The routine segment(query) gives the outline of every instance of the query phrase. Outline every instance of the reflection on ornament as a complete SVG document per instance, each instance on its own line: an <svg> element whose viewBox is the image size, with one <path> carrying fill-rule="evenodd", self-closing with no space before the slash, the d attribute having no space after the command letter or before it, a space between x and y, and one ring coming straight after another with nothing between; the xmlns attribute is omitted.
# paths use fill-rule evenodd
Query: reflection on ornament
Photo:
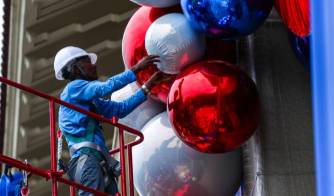
<svg viewBox="0 0 334 196"><path fill-rule="evenodd" d="M309 35L311 30L310 27L310 1L308 0L275 0L275 7L281 16L281 17L283 21L287 26L295 35L303 37Z"/></svg>
<svg viewBox="0 0 334 196"><path fill-rule="evenodd" d="M271 11L273 4L273 0L181 0L181 6L186 16L194 27L210 36L226 39L237 38L251 34L255 30L263 23Z"/></svg>
<svg viewBox="0 0 334 196"><path fill-rule="evenodd" d="M248 139L255 131L259 123L260 116L259 99L256 87L253 81L243 72L237 68L222 61L205 61L190 66L180 74L172 85L167 104L170 120L176 132L180 139L193 148L202 152L215 153L220 153L230 151L236 149Z"/></svg>
<svg viewBox="0 0 334 196"><path fill-rule="evenodd" d="M118 122L132 128L139 130L141 130L144 125L152 118L156 115L160 113L165 110L165 105L148 98L146 101L141 104L134 110L129 114L123 118L119 119L119 121ZM140 89L139 88L136 82L132 82L134 83L129 84L121 89L111 94L111 100L114 101L120 102L125 100L136 93L136 91Z"/></svg>
<svg viewBox="0 0 334 196"><path fill-rule="evenodd" d="M159 55L161 62L157 64L160 71L170 74L177 74L188 65L192 64L203 57L206 48L205 43L205 38L203 34L194 30L183 14L176 13L172 13L163 16L154 21L148 30L145 39L145 46L147 50L148 54Z"/></svg>
<svg viewBox="0 0 334 196"><path fill-rule="evenodd" d="M196 196L201 196L208 195L213 196L230 195L234 195L237 191L240 185L242 167L240 150L220 155L203 153L194 150L186 145L177 137L172 129L166 112L158 115L146 124L142 130L145 138L143 142L133 148L134 178L135 186L140 195L144 196L148 195L171 196L169 195Z"/></svg>
<svg viewBox="0 0 334 196"><path fill-rule="evenodd" d="M122 45L122 55L124 63L127 69L132 67L147 54L145 47L145 36L148 29L151 24L158 18L168 13L175 12L179 12L181 8L177 7L165 8L163 9L147 7L143 6L144 7L139 8L131 18L127 25L123 36ZM172 81L170 82L165 82L158 85L153 88L150 96L156 100L159 100L165 103L167 99L168 94ZM153 66L149 67L149 68L138 73L137 79L140 85L141 85L150 78L157 69Z"/></svg>

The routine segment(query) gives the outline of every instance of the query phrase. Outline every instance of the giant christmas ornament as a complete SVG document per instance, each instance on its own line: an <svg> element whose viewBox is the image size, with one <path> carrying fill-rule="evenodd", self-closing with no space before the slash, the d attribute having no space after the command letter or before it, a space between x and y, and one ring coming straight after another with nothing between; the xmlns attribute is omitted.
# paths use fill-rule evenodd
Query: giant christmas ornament
<svg viewBox="0 0 334 196"><path fill-rule="evenodd" d="M168 109L170 120L177 134L182 141L198 151L210 153L220 153L230 151L236 149L248 139L255 131L259 123L260 114L258 93L255 84L244 72L233 66L221 61L206 61L190 66L179 75L173 84L168 98Z"/></svg>
<svg viewBox="0 0 334 196"><path fill-rule="evenodd" d="M129 0L137 4L151 7L160 7L158 8L169 7L177 4L181 1L179 0Z"/></svg>
<svg viewBox="0 0 334 196"><path fill-rule="evenodd" d="M145 37L147 30L152 23L158 18L168 13L181 11L179 7L174 7L162 9L148 7L142 6L144 7L139 8L131 18L127 25L123 36L122 45L122 55L124 63L126 68L130 68L136 64L142 58L147 55L145 47ZM167 97L171 84L171 82L165 82L153 88L151 92L151 96L155 99L166 103ZM141 85L150 78L157 69L152 66L145 70L138 73L137 80Z"/></svg>
<svg viewBox="0 0 334 196"><path fill-rule="evenodd" d="M187 18L195 28L206 33L211 36L225 39L238 38L250 34L258 27L262 24L269 14L273 5L273 0L181 0L181 6Z"/></svg>
<svg viewBox="0 0 334 196"><path fill-rule="evenodd" d="M124 63L128 69L129 68L136 64L140 59L147 55L145 47L145 36L148 29L151 24L158 18L166 14L173 12L179 12L181 8L177 7L165 8L164 9L154 8L144 6L139 8L131 18L128 23L125 30L123 37L122 44L122 55Z"/></svg>
<svg viewBox="0 0 334 196"><path fill-rule="evenodd" d="M119 123L123 124L129 127L139 130L141 130L144 125L152 118L156 115L165 110L165 108L164 104L155 101L149 98L148 99L131 112L131 113L123 118L119 119ZM111 99L113 101L119 102L124 101L129 98L136 93L139 89L138 84L134 82L113 93L112 92Z"/></svg>
<svg viewBox="0 0 334 196"><path fill-rule="evenodd" d="M287 26L295 35L303 37L309 35L311 30L310 29L310 4L309 0L275 0L275 7L281 16L281 17L283 21Z"/></svg>
<svg viewBox="0 0 334 196"><path fill-rule="evenodd" d="M192 64L203 57L205 50L205 38L203 34L198 32L193 29L183 14L176 13L172 13L163 16L154 21L148 30L145 39L145 46L147 50L148 54L152 54L159 55L161 62L157 64L159 69L164 72L170 74L177 74L188 65Z"/></svg>
<svg viewBox="0 0 334 196"><path fill-rule="evenodd" d="M142 131L145 139L142 143L133 148L134 183L137 191L143 196L151 195L168 196L216 196L235 195L240 184L242 169L241 154L239 150L224 154L218 155L203 153L194 150L186 145L177 137L172 129L166 111L156 116L145 125Z"/></svg>

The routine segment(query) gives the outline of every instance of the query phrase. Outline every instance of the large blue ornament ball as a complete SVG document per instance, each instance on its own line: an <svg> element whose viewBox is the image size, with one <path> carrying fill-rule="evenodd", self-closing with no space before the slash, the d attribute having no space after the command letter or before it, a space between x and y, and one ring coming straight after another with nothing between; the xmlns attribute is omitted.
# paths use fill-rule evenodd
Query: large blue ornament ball
<svg viewBox="0 0 334 196"><path fill-rule="evenodd" d="M298 59L304 66L309 72L310 69L310 36L306 36L302 37L296 35L292 33L289 33L289 37L291 45Z"/></svg>
<svg viewBox="0 0 334 196"><path fill-rule="evenodd" d="M194 28L204 32L210 36L226 39L234 39L251 34L254 30L262 24L269 14L273 5L273 0L181 0L181 5L184 13Z"/></svg>

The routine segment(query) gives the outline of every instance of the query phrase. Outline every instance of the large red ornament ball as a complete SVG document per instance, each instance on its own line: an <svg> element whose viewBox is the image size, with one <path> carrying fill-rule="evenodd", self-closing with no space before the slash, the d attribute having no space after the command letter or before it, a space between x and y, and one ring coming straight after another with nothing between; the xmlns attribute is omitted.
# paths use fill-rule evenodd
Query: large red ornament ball
<svg viewBox="0 0 334 196"><path fill-rule="evenodd" d="M176 79L171 88L167 105L170 121L180 139L187 144L198 151L210 153L221 153L234 150L246 141L254 132L258 126L260 117L260 105L256 85L246 74L236 67L222 61L204 61L191 66L184 70Z"/></svg>
<svg viewBox="0 0 334 196"><path fill-rule="evenodd" d="M148 54L145 48L145 36L148 29L151 24L158 18L166 14L180 11L180 7L162 8L153 8L144 6L139 8L131 18L127 25L123 36L122 45L122 54L124 63L126 68L130 68L136 64L140 60ZM165 82L157 86L152 89L151 94L154 99L160 100L166 103L167 97L172 81L170 82ZM150 78L157 69L153 66L137 74L138 81L141 85Z"/></svg>
<svg viewBox="0 0 334 196"><path fill-rule="evenodd" d="M298 36L308 36L310 33L310 1L308 0L275 0L275 7L281 16L282 20L293 33Z"/></svg>

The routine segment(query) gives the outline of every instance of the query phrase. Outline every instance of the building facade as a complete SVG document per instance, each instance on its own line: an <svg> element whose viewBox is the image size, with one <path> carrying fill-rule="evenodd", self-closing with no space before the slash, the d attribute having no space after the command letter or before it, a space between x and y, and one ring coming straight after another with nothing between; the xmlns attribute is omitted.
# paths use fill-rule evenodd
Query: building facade
<svg viewBox="0 0 334 196"><path fill-rule="evenodd" d="M71 45L81 47L98 54L98 72L102 79L124 70L121 52L121 45L123 32L128 20L138 6L128 1L110 0L28 0L13 0L11 7L11 34L9 52L8 78L57 97L66 83L55 79L53 68L54 56L58 50L65 46ZM29 163L37 167L50 168L50 158L48 102L38 97L8 87L8 96L6 118L4 154L22 160L27 159ZM49 183L41 178L31 178L31 195L51 195ZM107 143L112 146L113 127L107 127L105 132ZM68 153L64 152L63 156L68 159ZM66 195L67 188L61 195Z"/></svg>

